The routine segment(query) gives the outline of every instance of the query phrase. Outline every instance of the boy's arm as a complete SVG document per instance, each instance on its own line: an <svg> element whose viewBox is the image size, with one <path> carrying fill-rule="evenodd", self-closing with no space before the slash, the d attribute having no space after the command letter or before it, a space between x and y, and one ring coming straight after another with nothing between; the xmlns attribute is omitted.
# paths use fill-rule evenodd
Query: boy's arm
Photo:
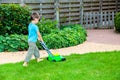
<svg viewBox="0 0 120 80"><path fill-rule="evenodd" d="M41 35L39 31L37 32L38 36L38 40L43 42L42 36Z"/></svg>

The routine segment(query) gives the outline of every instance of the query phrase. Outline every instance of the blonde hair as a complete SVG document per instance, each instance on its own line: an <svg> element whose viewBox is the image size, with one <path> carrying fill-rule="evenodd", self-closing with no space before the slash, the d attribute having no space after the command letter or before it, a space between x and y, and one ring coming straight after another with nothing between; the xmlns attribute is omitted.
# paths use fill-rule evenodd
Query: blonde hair
<svg viewBox="0 0 120 80"><path fill-rule="evenodd" d="M35 18L39 19L40 17L39 13L37 12L33 12L30 17L30 20L34 20Z"/></svg>

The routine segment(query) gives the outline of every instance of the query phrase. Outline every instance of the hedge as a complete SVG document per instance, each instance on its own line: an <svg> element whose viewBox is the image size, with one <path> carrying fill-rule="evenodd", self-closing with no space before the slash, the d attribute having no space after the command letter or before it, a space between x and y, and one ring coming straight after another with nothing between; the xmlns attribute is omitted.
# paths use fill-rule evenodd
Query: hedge
<svg viewBox="0 0 120 80"><path fill-rule="evenodd" d="M56 48L54 49L58 48L62 48L65 47L74 46L82 43L86 40L87 34L86 30L80 25L71 25L67 26L63 26L66 27L61 30L56 31L48 35L44 36L44 39L49 48Z"/></svg>
<svg viewBox="0 0 120 80"><path fill-rule="evenodd" d="M30 12L31 10L26 6L23 7L17 4L1 4L0 7L0 26L1 32L0 30L0 35L4 35L17 34L27 34L28 33L27 28L29 21L30 17L28 16L30 16Z"/></svg>
<svg viewBox="0 0 120 80"><path fill-rule="evenodd" d="M53 20L55 21L53 21L49 19L42 18L39 23L37 23L38 26L41 34L44 35L52 33L53 31L57 30L56 25L57 25L57 21Z"/></svg>
<svg viewBox="0 0 120 80"><path fill-rule="evenodd" d="M27 50L28 47L27 36L23 35L19 35L15 34L14 35L6 36L7 37L1 36L0 37L0 52L7 51L18 51Z"/></svg>
<svg viewBox="0 0 120 80"><path fill-rule="evenodd" d="M120 32L120 12L118 12L115 17L114 19L115 29L117 32Z"/></svg>
<svg viewBox="0 0 120 80"><path fill-rule="evenodd" d="M70 25L68 26L67 26L63 28L60 30L55 30L53 31L49 34L44 35L43 38L45 43L47 44L48 48L53 49L66 47L73 46L83 43L86 40L87 34L86 30L81 26L79 25ZM0 36L0 52L7 51L16 51L27 50L28 48L27 36L23 35L19 35L15 34L13 35L12 35L4 37L5 36ZM37 42L37 44L39 48L39 49L43 49L42 48L39 42Z"/></svg>

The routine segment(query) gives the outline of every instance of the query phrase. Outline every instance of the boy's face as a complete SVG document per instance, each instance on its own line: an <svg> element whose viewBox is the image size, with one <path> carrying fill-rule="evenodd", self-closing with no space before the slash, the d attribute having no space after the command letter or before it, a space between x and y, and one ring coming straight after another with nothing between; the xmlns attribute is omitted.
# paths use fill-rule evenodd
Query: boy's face
<svg viewBox="0 0 120 80"><path fill-rule="evenodd" d="M38 23L40 18L35 18L34 20L36 24Z"/></svg>

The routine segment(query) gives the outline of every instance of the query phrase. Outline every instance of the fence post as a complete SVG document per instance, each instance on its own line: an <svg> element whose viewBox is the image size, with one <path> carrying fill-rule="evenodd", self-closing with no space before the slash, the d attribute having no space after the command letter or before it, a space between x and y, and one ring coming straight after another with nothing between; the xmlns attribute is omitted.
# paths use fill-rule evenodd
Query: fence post
<svg viewBox="0 0 120 80"><path fill-rule="evenodd" d="M112 24L112 28L114 28L114 17L115 13L113 11L112 14L112 21L113 19Z"/></svg>
<svg viewBox="0 0 120 80"><path fill-rule="evenodd" d="M85 17L86 15L86 21L85 19L86 26L84 27L88 28L88 23L89 25L88 20L89 15L86 11Z"/></svg>
<svg viewBox="0 0 120 80"><path fill-rule="evenodd" d="M108 28L111 24L110 19L111 14L112 13L108 12Z"/></svg>
<svg viewBox="0 0 120 80"><path fill-rule="evenodd" d="M83 25L83 0L80 0L80 24Z"/></svg>
<svg viewBox="0 0 120 80"><path fill-rule="evenodd" d="M39 11L41 18L42 16L42 0L40 0L40 11Z"/></svg>
<svg viewBox="0 0 120 80"><path fill-rule="evenodd" d="M0 5L2 2L2 0L0 0Z"/></svg>
<svg viewBox="0 0 120 80"><path fill-rule="evenodd" d="M21 1L20 5L23 6L25 5L24 0L21 0Z"/></svg>
<svg viewBox="0 0 120 80"><path fill-rule="evenodd" d="M104 20L105 25L103 26L107 27L107 12L105 10L104 15L104 16L105 22Z"/></svg>
<svg viewBox="0 0 120 80"><path fill-rule="evenodd" d="M71 3L69 1L69 25L71 22L71 15L70 17L71 13Z"/></svg>
<svg viewBox="0 0 120 80"><path fill-rule="evenodd" d="M101 25L102 23L102 19L103 15L102 10L103 0L98 0L100 1L100 5L99 16L100 17L99 20L100 18L99 22L100 20L99 27L103 26Z"/></svg>
<svg viewBox="0 0 120 80"><path fill-rule="evenodd" d="M59 13L59 0L55 0L54 3L55 1L55 9L56 13L55 11L56 15L55 13L56 19L58 23L56 27L59 28L60 24L60 21L59 16L60 18Z"/></svg>
<svg viewBox="0 0 120 80"><path fill-rule="evenodd" d="M116 12L118 12L118 0L116 0Z"/></svg>

